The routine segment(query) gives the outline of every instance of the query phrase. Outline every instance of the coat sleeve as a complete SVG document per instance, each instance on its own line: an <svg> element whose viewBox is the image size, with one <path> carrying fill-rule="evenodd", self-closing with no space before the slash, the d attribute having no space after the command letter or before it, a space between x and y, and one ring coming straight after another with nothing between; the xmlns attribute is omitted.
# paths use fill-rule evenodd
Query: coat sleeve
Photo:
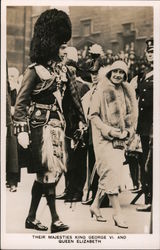
<svg viewBox="0 0 160 250"><path fill-rule="evenodd" d="M12 124L11 108L11 99L8 89L9 82L7 80L6 95L6 126L8 126Z"/></svg>
<svg viewBox="0 0 160 250"><path fill-rule="evenodd" d="M69 82L69 87L72 100L73 98L73 103L77 113L79 121L81 121L85 124L86 123L85 118L85 117L81 101L80 93L79 93L76 82L76 75L75 70L71 67L67 67L69 68L68 72Z"/></svg>
<svg viewBox="0 0 160 250"><path fill-rule="evenodd" d="M126 125L126 129L129 133L129 137L131 140L134 135L136 131L138 118L138 100L136 98L136 93L132 85L128 84L130 85L127 85L128 92L130 100L131 109L131 113L126 115L125 121ZM127 121L131 121L131 125L130 122Z"/></svg>
<svg viewBox="0 0 160 250"><path fill-rule="evenodd" d="M101 133L104 138L112 140L113 139L109 134L112 127L104 123L101 118L101 100L100 95L97 90L95 92L92 97L90 108L89 117L88 117L91 121L92 126L96 126L97 129L100 130Z"/></svg>
<svg viewBox="0 0 160 250"><path fill-rule="evenodd" d="M25 73L24 76L22 84L18 94L15 107L14 120L14 121L19 122L26 122L27 114L27 106L31 105L30 104L31 98L31 94L35 86L35 82L37 76L35 71L34 68L30 69L28 68Z"/></svg>

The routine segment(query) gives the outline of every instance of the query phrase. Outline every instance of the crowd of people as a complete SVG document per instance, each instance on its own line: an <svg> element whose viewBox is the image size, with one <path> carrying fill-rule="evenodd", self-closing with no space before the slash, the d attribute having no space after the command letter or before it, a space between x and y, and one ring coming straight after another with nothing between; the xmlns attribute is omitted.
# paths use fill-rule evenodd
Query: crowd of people
<svg viewBox="0 0 160 250"><path fill-rule="evenodd" d="M138 207L136 211L151 211L152 197L152 172L153 128L153 39L147 39L146 44L146 49L142 58L137 57L134 48L134 42L127 46L115 56L110 48L105 53L101 45L95 43L89 47L85 46L83 50L78 50L74 47L68 47L67 43L71 37L71 23L68 15L64 12L53 8L42 13L35 24L33 37L31 41L30 52L30 59L31 63L27 68L22 77L16 68L7 68L7 143L6 166L6 184L11 192L16 192L20 176L20 167L27 167L29 173L36 173L36 178L32 187L30 208L25 223L25 227L43 231L49 230L35 216L42 196L45 195L52 219L51 226L51 233L67 230L70 226L64 224L60 219L56 210L56 199L62 199L66 202L81 202L85 205L89 205L91 216L100 222L107 222L99 210L104 202L106 207L110 203L113 208L113 219L117 227L128 228L127 223L124 219L119 201L119 193L121 189L121 170L125 164L129 165L130 172L133 183L133 192L137 193L142 192L146 198L144 206ZM65 179L65 188L63 193L56 196L56 185L64 173Z"/></svg>

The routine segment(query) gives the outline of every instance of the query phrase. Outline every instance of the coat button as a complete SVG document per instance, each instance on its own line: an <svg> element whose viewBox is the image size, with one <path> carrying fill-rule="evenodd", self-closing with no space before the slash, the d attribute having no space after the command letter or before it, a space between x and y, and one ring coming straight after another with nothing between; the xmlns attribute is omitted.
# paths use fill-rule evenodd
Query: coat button
<svg viewBox="0 0 160 250"><path fill-rule="evenodd" d="M144 102L144 99L141 100Z"/></svg>
<svg viewBox="0 0 160 250"><path fill-rule="evenodd" d="M139 109L142 111L143 109L144 108Z"/></svg>
<svg viewBox="0 0 160 250"><path fill-rule="evenodd" d="M57 109L56 105L55 104L52 108L52 111L56 111Z"/></svg>
<svg viewBox="0 0 160 250"><path fill-rule="evenodd" d="M143 89L144 93L146 90L147 89Z"/></svg>

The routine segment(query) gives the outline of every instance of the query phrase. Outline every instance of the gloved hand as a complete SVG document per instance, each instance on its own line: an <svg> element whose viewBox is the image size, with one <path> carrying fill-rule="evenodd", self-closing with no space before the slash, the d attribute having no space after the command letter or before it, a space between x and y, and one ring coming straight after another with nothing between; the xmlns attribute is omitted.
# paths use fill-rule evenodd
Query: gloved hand
<svg viewBox="0 0 160 250"><path fill-rule="evenodd" d="M112 127L109 132L109 135L114 138L119 138L121 133L120 129L118 128L116 128Z"/></svg>
<svg viewBox="0 0 160 250"><path fill-rule="evenodd" d="M76 129L75 133L74 131L74 141L75 145L74 148L77 148L78 144L80 147L85 147L87 139L88 139L88 127L80 121L79 124L79 129Z"/></svg>
<svg viewBox="0 0 160 250"><path fill-rule="evenodd" d="M85 128L85 126L83 122L81 120L79 123L79 129L81 130Z"/></svg>
<svg viewBox="0 0 160 250"><path fill-rule="evenodd" d="M28 148L29 144L29 136L27 132L20 132L18 135L17 140L18 138L18 142L24 149Z"/></svg>
<svg viewBox="0 0 160 250"><path fill-rule="evenodd" d="M124 138L128 137L128 131L124 130L126 131L121 132L119 136L117 137L120 139L126 139Z"/></svg>

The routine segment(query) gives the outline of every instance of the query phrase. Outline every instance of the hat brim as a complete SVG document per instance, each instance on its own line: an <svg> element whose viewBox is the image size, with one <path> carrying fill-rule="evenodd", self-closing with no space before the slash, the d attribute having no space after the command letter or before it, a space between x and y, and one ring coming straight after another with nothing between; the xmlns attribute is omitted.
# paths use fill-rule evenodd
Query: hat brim
<svg viewBox="0 0 160 250"><path fill-rule="evenodd" d="M149 52L153 52L155 50L152 48L148 49L145 51Z"/></svg>

